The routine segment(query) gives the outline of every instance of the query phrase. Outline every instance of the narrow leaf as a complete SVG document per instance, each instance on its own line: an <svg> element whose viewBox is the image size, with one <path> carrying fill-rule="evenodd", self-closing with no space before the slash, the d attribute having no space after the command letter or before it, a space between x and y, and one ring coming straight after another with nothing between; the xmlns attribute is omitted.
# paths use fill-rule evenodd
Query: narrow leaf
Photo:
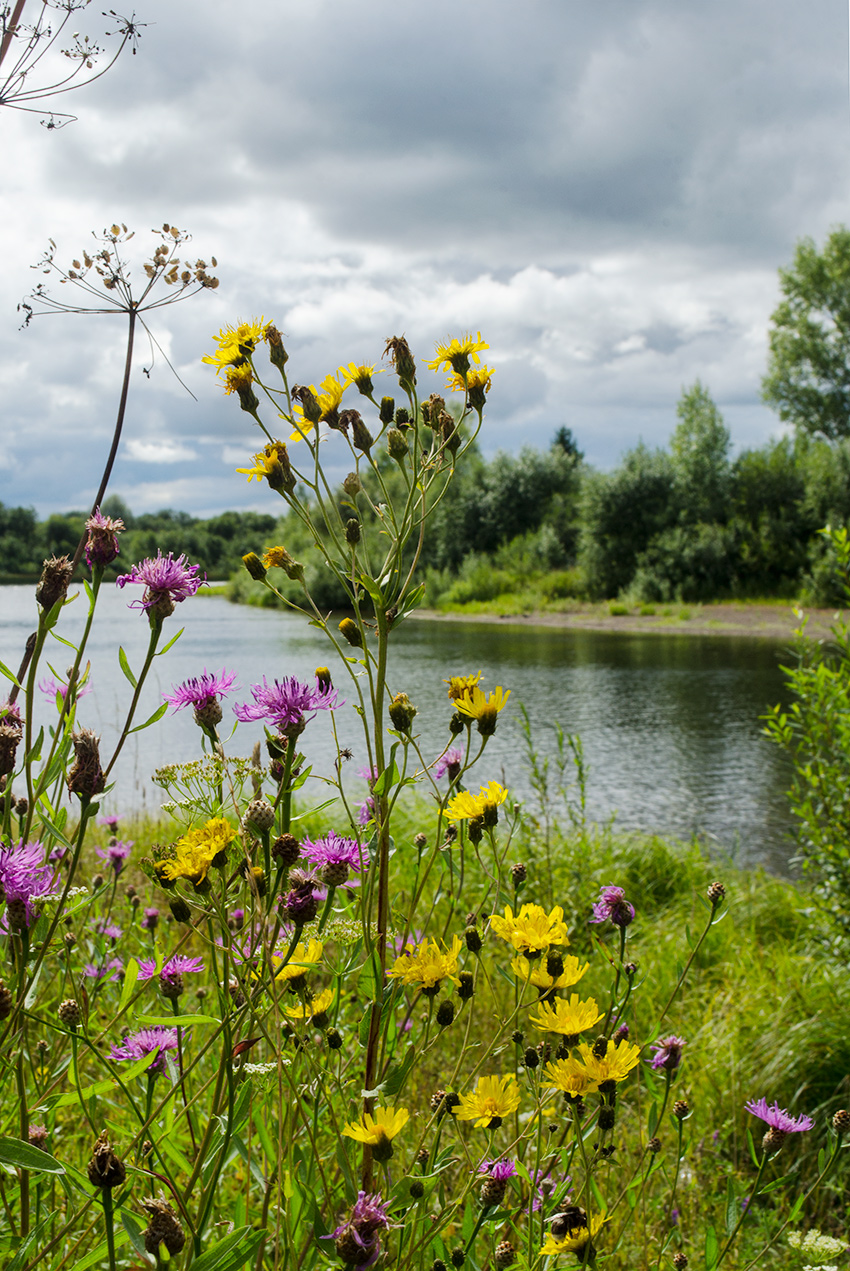
<svg viewBox="0 0 850 1271"><path fill-rule="evenodd" d="M220 1025L221 1021L214 1017L203 1014L187 1014L175 1015L139 1015L136 1022L143 1027L165 1026L170 1027L208 1024L215 1025Z"/></svg>
<svg viewBox="0 0 850 1271"><path fill-rule="evenodd" d="M266 1235L265 1231L255 1231L251 1226L244 1226L204 1252L192 1265L194 1271L235 1271L251 1258Z"/></svg>
<svg viewBox="0 0 850 1271"><path fill-rule="evenodd" d="M119 646L119 663L123 673L133 688L137 688L137 680L131 669L123 646Z"/></svg>
<svg viewBox="0 0 850 1271"><path fill-rule="evenodd" d="M119 1004L119 1014L123 1011L129 1002L137 982L139 971L139 962L132 956L127 963Z"/></svg>
<svg viewBox="0 0 850 1271"><path fill-rule="evenodd" d="M19 1139L7 1137L2 1137L0 1141L0 1162L20 1168L34 1171L57 1174L64 1173L65 1167L50 1154Z"/></svg>
<svg viewBox="0 0 850 1271"><path fill-rule="evenodd" d="M708 1226L706 1230L705 1243L705 1257L706 1271L713 1271L716 1266L719 1253L719 1246L715 1230L712 1226Z"/></svg>
<svg viewBox="0 0 850 1271"><path fill-rule="evenodd" d="M143 723L135 726L128 730L128 735L138 732L148 727L160 720L166 712L168 707L168 702L163 702L159 708Z"/></svg>
<svg viewBox="0 0 850 1271"><path fill-rule="evenodd" d="M0 660L0 672L16 686L20 691L22 687L17 678L7 666Z"/></svg>
<svg viewBox="0 0 850 1271"><path fill-rule="evenodd" d="M181 636L186 628L181 628L173 638L160 650L158 650L155 656L161 656L168 652L171 648Z"/></svg>
<svg viewBox="0 0 850 1271"><path fill-rule="evenodd" d="M731 1236L737 1223L739 1215L739 1210L738 1201L732 1177L730 1175L727 1179L727 1194L725 1212L725 1226L727 1236Z"/></svg>

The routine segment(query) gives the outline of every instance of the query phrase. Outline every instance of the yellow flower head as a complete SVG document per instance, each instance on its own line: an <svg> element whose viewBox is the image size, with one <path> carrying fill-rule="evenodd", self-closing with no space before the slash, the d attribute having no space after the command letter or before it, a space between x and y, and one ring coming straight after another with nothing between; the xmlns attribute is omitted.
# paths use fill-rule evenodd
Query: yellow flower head
<svg viewBox="0 0 850 1271"><path fill-rule="evenodd" d="M547 1079L544 1084L547 1088L559 1090L565 1094L578 1098L597 1091L597 1084L584 1072L578 1071L576 1066L569 1059L548 1062L545 1068L545 1075Z"/></svg>
<svg viewBox="0 0 850 1271"><path fill-rule="evenodd" d="M184 879L196 884L203 882L215 857L226 850L235 837L236 832L224 818L213 818L200 827L188 831L176 844L174 859L155 862L155 868L160 876L169 881Z"/></svg>
<svg viewBox="0 0 850 1271"><path fill-rule="evenodd" d="M329 373L321 383L321 390L317 390L314 385L310 385L308 390L317 404L320 421L335 420L336 414L347 385ZM314 422L306 417L304 407L297 403L292 407L296 418L297 430L290 435L290 441L298 441L303 439L306 433L314 426Z"/></svg>
<svg viewBox="0 0 850 1271"><path fill-rule="evenodd" d="M301 1002L285 1008L285 1013L288 1017L296 1020L311 1019L321 1015L326 1012L333 1002L334 994L334 989L330 987L323 990L314 998L305 1004Z"/></svg>
<svg viewBox="0 0 850 1271"><path fill-rule="evenodd" d="M462 791L449 802L446 812L448 819L452 821L482 818L485 825L494 826L498 819L498 807L507 799L507 790L494 781L490 781L487 786L482 786L477 796L468 791Z"/></svg>
<svg viewBox="0 0 850 1271"><path fill-rule="evenodd" d="M561 1034L565 1036L574 1036L590 1028L603 1016L595 1000L591 999L580 1001L578 994L573 993L569 999L557 998L551 1004L543 1002L538 1004L536 1016L532 1014L529 1018L538 1030Z"/></svg>
<svg viewBox="0 0 850 1271"><path fill-rule="evenodd" d="M293 953L291 960L284 964L284 955L277 953L273 954L271 960L276 972L275 979L280 982L290 981L302 977L307 971L315 968L321 960L323 951L323 943L318 940L311 938L306 945L303 941L298 942Z"/></svg>
<svg viewBox="0 0 850 1271"><path fill-rule="evenodd" d="M449 378L445 387L451 391L466 391L468 395L469 405L477 411L483 410L494 371L486 366L470 369L465 377L461 374L453 374Z"/></svg>
<svg viewBox="0 0 850 1271"><path fill-rule="evenodd" d="M571 955L563 958L563 972L555 978L549 973L545 961L531 962L524 957L518 957L512 961L511 966L517 978L524 982L528 982L535 987L544 990L561 989L573 986L582 978L589 968L589 962L581 964L578 958Z"/></svg>
<svg viewBox="0 0 850 1271"><path fill-rule="evenodd" d="M520 1092L512 1073L500 1078L495 1076L479 1077L475 1091L468 1095L460 1095L460 1103L452 1108L452 1112L459 1120L475 1121L475 1128L497 1128L505 1117L518 1109L520 1105Z"/></svg>
<svg viewBox="0 0 850 1271"><path fill-rule="evenodd" d="M267 338L268 328L273 325L262 318L240 323L236 327L228 326L221 329L218 335L213 337L218 343L218 348L212 355L206 355L201 359L205 363L214 365L219 373L230 367L238 365L246 360L251 355L258 344Z"/></svg>
<svg viewBox="0 0 850 1271"><path fill-rule="evenodd" d="M585 1075L598 1085L611 1081L621 1082L639 1062L640 1046L624 1039L615 1045L609 1041L603 1058L594 1053L595 1045L581 1043L579 1047L579 1058L570 1057L562 1061L567 1068L581 1075Z"/></svg>
<svg viewBox="0 0 850 1271"><path fill-rule="evenodd" d="M473 687L470 693L456 700L455 704L458 712L477 721L477 729L482 736L490 736L495 733L498 714L505 706L511 690L505 691L501 686L497 686L493 693L488 696L478 687Z"/></svg>
<svg viewBox="0 0 850 1271"><path fill-rule="evenodd" d="M506 907L504 917L493 915L490 921L490 925L495 934L512 944L517 951L525 955L546 952L551 945L564 945L567 941L567 930L563 920L563 909L557 905L548 916L541 906L534 904L524 904L515 918L510 906Z"/></svg>
<svg viewBox="0 0 850 1271"><path fill-rule="evenodd" d="M236 469L240 473L247 474L249 483L254 477L259 481L264 478L268 481L270 488L279 492L291 493L297 482L292 470L285 443L276 440L267 444L262 451L254 455L254 467Z"/></svg>
<svg viewBox="0 0 850 1271"><path fill-rule="evenodd" d="M376 372L374 365L358 364L351 362L346 366L341 366L338 373L344 377L344 386L354 385L362 395L370 397L374 390L372 376L383 371Z"/></svg>
<svg viewBox="0 0 850 1271"><path fill-rule="evenodd" d="M589 1226L572 1227L565 1236L559 1239L549 1232L540 1251L542 1256L556 1256L562 1253L580 1253L591 1239L596 1237L606 1221L605 1215L601 1213L591 1216Z"/></svg>
<svg viewBox="0 0 850 1271"><path fill-rule="evenodd" d="M469 332L460 339L456 337L450 339L448 343L436 345L436 357L426 365L431 369L438 372L443 367L462 377L470 368L471 361L478 365L480 364L479 352L490 347L482 338L479 330L476 341Z"/></svg>
<svg viewBox="0 0 850 1271"><path fill-rule="evenodd" d="M234 392L243 393L249 389L253 381L253 372L249 362L244 361L239 364L228 366L225 371L225 393L229 395Z"/></svg>
<svg viewBox="0 0 850 1271"><path fill-rule="evenodd" d="M373 1147L379 1147L393 1139L408 1122L410 1115L409 1110L405 1108L392 1109L380 1106L375 1108L374 1113L364 1113L359 1122L351 1122L342 1130L343 1135Z"/></svg>
<svg viewBox="0 0 850 1271"><path fill-rule="evenodd" d="M451 701L456 703L460 700L464 700L470 697L473 691L479 683L482 677L482 672L473 675L463 676L454 676L442 681L448 685L448 696Z"/></svg>
<svg viewBox="0 0 850 1271"><path fill-rule="evenodd" d="M450 949L445 947L441 950L437 941L432 939L427 939L417 948L407 947L388 972L389 976L400 979L406 985L418 985L427 990L436 988L442 980L448 978L457 986L460 982L455 973L458 967L458 957L462 947L461 938L455 935Z"/></svg>

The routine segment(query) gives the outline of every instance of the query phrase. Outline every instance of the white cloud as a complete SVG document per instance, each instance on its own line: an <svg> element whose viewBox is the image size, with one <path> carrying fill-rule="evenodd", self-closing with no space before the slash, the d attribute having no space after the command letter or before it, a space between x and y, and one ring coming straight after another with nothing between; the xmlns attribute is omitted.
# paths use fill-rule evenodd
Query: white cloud
<svg viewBox="0 0 850 1271"><path fill-rule="evenodd" d="M171 464L196 459L196 452L183 445L166 439L154 440L143 440L130 438L127 443L127 449L128 457L136 462L155 464Z"/></svg>

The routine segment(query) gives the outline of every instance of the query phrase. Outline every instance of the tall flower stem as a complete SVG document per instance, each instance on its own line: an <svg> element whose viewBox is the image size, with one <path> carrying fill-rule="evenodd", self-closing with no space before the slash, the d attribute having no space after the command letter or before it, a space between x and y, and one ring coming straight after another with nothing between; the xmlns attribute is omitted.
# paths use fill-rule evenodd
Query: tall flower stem
<svg viewBox="0 0 850 1271"><path fill-rule="evenodd" d="M138 679L123 729L108 765L104 772L104 779L107 779L121 751L129 733L144 683L156 652L156 648L162 629L162 621L158 619L152 622L150 640L144 663Z"/></svg>

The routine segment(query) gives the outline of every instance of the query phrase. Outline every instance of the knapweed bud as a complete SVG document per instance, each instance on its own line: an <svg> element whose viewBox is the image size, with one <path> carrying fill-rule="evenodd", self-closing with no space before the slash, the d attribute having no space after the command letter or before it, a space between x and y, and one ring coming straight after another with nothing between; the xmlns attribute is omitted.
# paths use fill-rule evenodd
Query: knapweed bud
<svg viewBox="0 0 850 1271"><path fill-rule="evenodd" d="M0 1020L6 1019L11 1013L13 1005L13 996L11 992L2 980L0 980ZM61 1005L60 1007L60 1019L61 1017Z"/></svg>
<svg viewBox="0 0 850 1271"><path fill-rule="evenodd" d="M494 1254L494 1262L497 1268L506 1268L512 1265L516 1259L516 1252L515 1248L511 1242L507 1240L502 1240L496 1247Z"/></svg>
<svg viewBox="0 0 850 1271"><path fill-rule="evenodd" d="M0 723L0 777L4 777L14 771L16 764L16 752L22 736L22 729L15 723Z"/></svg>
<svg viewBox="0 0 850 1271"><path fill-rule="evenodd" d="M350 546L355 546L361 541L361 523L355 518L349 518L346 523L344 533L346 541Z"/></svg>
<svg viewBox="0 0 850 1271"><path fill-rule="evenodd" d="M425 1193L425 1188L423 1182L419 1179L413 1179L409 1185L409 1194L413 1200L417 1200L423 1197Z"/></svg>
<svg viewBox="0 0 850 1271"><path fill-rule="evenodd" d="M87 1169L89 1181L95 1186L103 1190L112 1189L123 1184L126 1177L126 1171L124 1165L111 1148L106 1129L99 1136L94 1146L93 1153Z"/></svg>
<svg viewBox="0 0 850 1271"><path fill-rule="evenodd" d="M73 565L67 554L59 557L54 557L44 561L41 578L36 588L35 597L37 602L45 612L49 612L58 601L65 598L73 573Z"/></svg>
<svg viewBox="0 0 850 1271"><path fill-rule="evenodd" d="M78 1027L81 1021L81 1014L79 1006L75 999L65 999L60 1004L57 1012L60 1022L69 1029L74 1030Z"/></svg>
<svg viewBox="0 0 850 1271"><path fill-rule="evenodd" d="M675 1271L686 1271L689 1261L687 1255L682 1252L675 1252L673 1256L672 1260Z"/></svg>
<svg viewBox="0 0 850 1271"><path fill-rule="evenodd" d="M243 824L261 832L265 832L273 828L275 817L274 809L264 798L255 798L249 802L243 817Z"/></svg>
<svg viewBox="0 0 850 1271"><path fill-rule="evenodd" d="M338 624L338 628L341 634L348 643L353 647L363 648L361 632L353 618L346 617Z"/></svg>
<svg viewBox="0 0 850 1271"><path fill-rule="evenodd" d="M718 907L725 897L725 887L722 882L715 880L709 884L706 894L713 908Z"/></svg>
<svg viewBox="0 0 850 1271"><path fill-rule="evenodd" d="M397 427L391 427L387 433L387 451L391 458L397 462L402 463L408 455L409 451L408 443L402 432Z"/></svg>
<svg viewBox="0 0 850 1271"><path fill-rule="evenodd" d="M184 993L184 981L183 976L180 972L172 971L162 971L159 977L159 986L162 996L168 1000L175 1001Z"/></svg>
<svg viewBox="0 0 850 1271"><path fill-rule="evenodd" d="M421 832L414 835L413 842L418 851L422 851L427 846L428 840L427 835Z"/></svg>
<svg viewBox="0 0 850 1271"><path fill-rule="evenodd" d="M417 709L410 701L406 693L399 693L393 697L388 709L389 716L395 728L402 733L409 734L413 719L417 713Z"/></svg>
<svg viewBox="0 0 850 1271"><path fill-rule="evenodd" d="M189 924L191 921L191 910L187 902L181 896L177 896L169 901L169 908L175 920L182 923Z"/></svg>
<svg viewBox="0 0 850 1271"><path fill-rule="evenodd" d="M344 861L329 861L319 867L319 876L322 882L329 887L338 887L344 885L350 876L350 870L348 864Z"/></svg>
<svg viewBox="0 0 850 1271"><path fill-rule="evenodd" d="M454 1019L455 1015L455 1008L453 1002L449 999L444 999L439 1006L436 1015L436 1022L442 1029L450 1026Z"/></svg>
<svg viewBox="0 0 850 1271"><path fill-rule="evenodd" d="M289 357L283 345L282 341L281 334L274 324L270 324L266 330L266 338L269 349L269 357L270 363L282 371L289 359Z"/></svg>
<svg viewBox="0 0 850 1271"><path fill-rule="evenodd" d="M362 490L362 483L359 476L356 472L349 472L342 483L344 492L351 498L355 498Z"/></svg>
<svg viewBox="0 0 850 1271"><path fill-rule="evenodd" d="M484 1180L481 1186L479 1195L482 1206L486 1208L500 1204L504 1197L507 1187L507 1180L490 1175ZM500 1124L502 1119L492 1118L490 1124L492 1128L493 1121L498 1119Z"/></svg>
<svg viewBox="0 0 850 1271"><path fill-rule="evenodd" d="M392 423L394 419L395 407L394 399L389 396L384 396L381 400L379 415L380 422L383 424L388 424Z"/></svg>
<svg viewBox="0 0 850 1271"><path fill-rule="evenodd" d="M774 1127L770 1127L762 1138L762 1147L766 1153L770 1153L777 1152L782 1146L787 1136L785 1131Z"/></svg>
<svg viewBox="0 0 850 1271"><path fill-rule="evenodd" d="M47 1126L30 1124L28 1131L28 1140L31 1146L44 1150L48 1135Z"/></svg>
<svg viewBox="0 0 850 1271"><path fill-rule="evenodd" d="M453 1267L458 1271L464 1266L466 1259L466 1255L464 1247L460 1245L451 1250L450 1259Z"/></svg>
<svg viewBox="0 0 850 1271"><path fill-rule="evenodd" d="M298 927L310 922L318 914L318 902L314 896L312 883L306 882L288 892L283 903L283 911L286 917Z"/></svg>
<svg viewBox="0 0 850 1271"><path fill-rule="evenodd" d="M90 567L102 567L112 562L119 554L118 533L124 530L124 524L122 520L104 516L98 507L85 523L88 534L85 550L86 559Z"/></svg>
<svg viewBox="0 0 850 1271"><path fill-rule="evenodd" d="M83 799L89 799L103 791L105 784L105 777L100 763L99 750L99 738L90 729L82 729L78 732L70 734L75 754L75 763L68 775L67 781L69 792Z"/></svg>
<svg viewBox="0 0 850 1271"><path fill-rule="evenodd" d="M12 930L21 932L27 929L28 924L27 917L27 902L21 897L6 898L6 919L9 926Z"/></svg>
<svg viewBox="0 0 850 1271"><path fill-rule="evenodd" d="M472 973L468 971L464 971L459 973L458 979L459 983L457 987L457 995L463 1001L471 999L474 994L474 978Z"/></svg>
<svg viewBox="0 0 850 1271"><path fill-rule="evenodd" d="M674 1102L672 1110L675 1117L681 1121L687 1118L690 1114L690 1107L688 1101L684 1099L679 1099Z"/></svg>
<svg viewBox="0 0 850 1271"><path fill-rule="evenodd" d="M839 1109L834 1114L832 1120L832 1125L837 1134L842 1135L850 1133L850 1111L843 1109Z"/></svg>
<svg viewBox="0 0 850 1271"><path fill-rule="evenodd" d="M15 801L14 808L15 812L20 819L26 817L28 811L29 805L27 798L22 796Z"/></svg>
<svg viewBox="0 0 850 1271"><path fill-rule="evenodd" d="M515 889L527 880L527 869L524 863L518 862L511 866L511 874Z"/></svg>
<svg viewBox="0 0 850 1271"><path fill-rule="evenodd" d="M105 878L102 873L96 873L92 879L92 887L93 891L97 892L104 886Z"/></svg>
<svg viewBox="0 0 850 1271"><path fill-rule="evenodd" d="M281 866L288 867L296 863L300 856L300 843L292 834L286 833L276 839L271 849L272 855Z"/></svg>
<svg viewBox="0 0 850 1271"><path fill-rule="evenodd" d="M262 581L266 576L266 569L257 554L253 552L249 552L242 557L243 564L251 577L257 581Z"/></svg>
<svg viewBox="0 0 850 1271"><path fill-rule="evenodd" d="M613 1036L613 1040L615 1045L619 1044L620 1042L628 1039L630 1032L628 1024L622 1023L616 1030Z"/></svg>
<svg viewBox="0 0 850 1271"><path fill-rule="evenodd" d="M159 1262L160 1245L164 1246L168 1254L172 1257L180 1253L185 1244L185 1234L175 1210L161 1197L157 1199L142 1199L140 1203L149 1216L149 1225L143 1234L146 1253L156 1255Z"/></svg>
<svg viewBox="0 0 850 1271"><path fill-rule="evenodd" d="M658 1153L661 1149L661 1140L657 1137L652 1137L647 1144L647 1150L654 1155Z"/></svg>

